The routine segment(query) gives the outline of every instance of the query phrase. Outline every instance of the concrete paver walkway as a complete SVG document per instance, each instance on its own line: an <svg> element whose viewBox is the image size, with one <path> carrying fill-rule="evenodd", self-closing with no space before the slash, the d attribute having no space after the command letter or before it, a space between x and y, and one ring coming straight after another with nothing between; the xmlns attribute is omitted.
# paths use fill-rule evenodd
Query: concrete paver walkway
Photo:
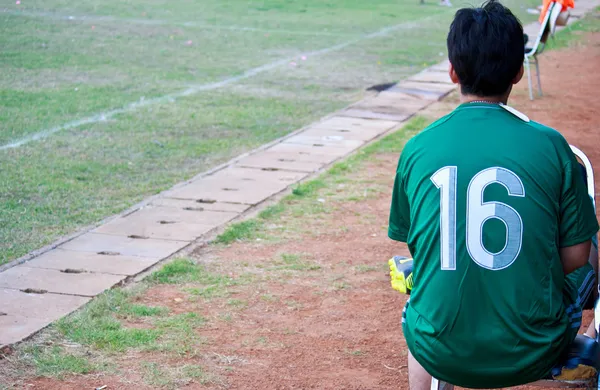
<svg viewBox="0 0 600 390"><path fill-rule="evenodd" d="M119 216L92 230L84 233L28 261L0 273L0 346L21 341L54 321L84 305L94 296L172 255L210 231L231 221L258 204L386 133L399 129L407 119L455 89L447 74L448 61L429 68L372 97L366 98L323 120L244 157L235 159L220 170L174 187L126 215ZM580 16L597 6L600 0L579 0L574 14ZM538 24L530 24L526 29L531 37L537 34Z"/></svg>

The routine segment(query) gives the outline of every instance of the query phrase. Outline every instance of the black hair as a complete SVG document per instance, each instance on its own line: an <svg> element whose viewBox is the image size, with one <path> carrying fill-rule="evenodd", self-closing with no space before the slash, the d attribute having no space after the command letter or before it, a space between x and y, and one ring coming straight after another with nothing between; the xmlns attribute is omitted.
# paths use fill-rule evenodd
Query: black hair
<svg viewBox="0 0 600 390"><path fill-rule="evenodd" d="M462 93L478 96L500 96L507 92L511 86L513 80L518 74L523 64L525 50L523 28L517 17L507 8L495 0L489 0L479 8L466 8L458 10L451 25L447 40L449 59L459 79Z"/></svg>

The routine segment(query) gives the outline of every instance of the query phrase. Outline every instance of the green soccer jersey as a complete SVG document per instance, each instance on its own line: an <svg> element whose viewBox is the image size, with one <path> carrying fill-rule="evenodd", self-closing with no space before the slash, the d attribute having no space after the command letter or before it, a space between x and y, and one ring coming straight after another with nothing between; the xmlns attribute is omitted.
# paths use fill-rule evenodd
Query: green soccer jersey
<svg viewBox="0 0 600 390"><path fill-rule="evenodd" d="M598 231L598 224L576 159L565 139L557 132L532 121L509 107L484 103L466 103L431 125L407 143L400 157L393 192L388 233L390 238L407 243L414 260L413 271L414 286L403 317L403 330L410 351L426 370L438 379L468 388L505 387L527 383L545 376L570 342L569 299L564 292L567 288L558 249L588 241Z"/></svg>

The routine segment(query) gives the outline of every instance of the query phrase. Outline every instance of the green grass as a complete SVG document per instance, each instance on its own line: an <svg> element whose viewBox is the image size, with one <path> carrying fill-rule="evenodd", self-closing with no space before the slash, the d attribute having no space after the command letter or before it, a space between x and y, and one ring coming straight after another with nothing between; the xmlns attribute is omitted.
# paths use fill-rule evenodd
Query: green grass
<svg viewBox="0 0 600 390"><path fill-rule="evenodd" d="M317 264L304 260L301 254L297 254L281 253L280 256L280 260L275 262L274 266L270 267L269 270L281 270L304 271L316 271L322 268Z"/></svg>
<svg viewBox="0 0 600 390"><path fill-rule="evenodd" d="M229 244L235 241L240 241L250 239L256 237L256 233L260 225L259 220L249 220L236 223L230 224L223 233L218 236L215 240L216 243L225 244ZM268 213L259 215L259 219L272 219L277 213L272 210Z"/></svg>
<svg viewBox="0 0 600 390"><path fill-rule="evenodd" d="M110 352L122 352L132 349L162 350L186 354L202 341L200 337L189 339L190 332L206 323L206 319L195 313L186 313L175 315L169 315L167 308L142 305L133 302L145 291L147 284L143 284L135 290L113 289L98 296L82 309L58 321L54 326L64 337L75 342ZM222 283L226 278L207 273L200 267L192 264L186 260L176 260L150 276L145 283L172 283L191 281L209 283ZM148 325L142 328L128 327L127 321L141 321Z"/></svg>
<svg viewBox="0 0 600 390"><path fill-rule="evenodd" d="M236 282L229 277L208 272L204 266L193 262L192 260L180 258L166 264L159 270L151 274L146 280L150 282L166 284L195 283L212 286L227 286L234 285Z"/></svg>
<svg viewBox="0 0 600 390"><path fill-rule="evenodd" d="M377 268L373 266L367 265L361 264L363 265L358 265L354 267L355 271L358 273L365 273L372 272L377 270Z"/></svg>
<svg viewBox="0 0 600 390"><path fill-rule="evenodd" d="M309 196L313 194L321 188L325 187L325 183L320 180L316 179L311 181L299 184L292 189L292 194L298 197L302 197Z"/></svg>
<svg viewBox="0 0 600 390"><path fill-rule="evenodd" d="M78 119L151 98L186 90L189 86L215 82L260 65L355 40L353 44L334 52L297 60L296 68L286 64L223 88L145 107L95 123L61 131L45 139L0 153L0 264L7 262L99 220L250 149L284 135L362 97L367 86L400 79L444 58L443 39L454 10L432 4L421 6L415 0L387 1L330 0L268 1L249 3L245 0L188 2L91 0L74 3L63 0L28 0L17 6L13 1L0 16L0 113L0 145ZM361 41L361 35L402 23L406 24L384 36ZM525 9L537 1L505 0L529 21L536 18L525 13ZM86 16L86 20L66 20L65 15ZM311 189L299 187L297 193ZM235 30L239 27L259 30Z"/></svg>
<svg viewBox="0 0 600 390"><path fill-rule="evenodd" d="M25 349L21 355L21 359L28 360L35 367L37 375L42 376L63 379L66 374L87 374L93 371L96 367L84 357L75 355L65 352L64 348L58 346L54 346L49 348L43 348L39 346L32 346Z"/></svg>
<svg viewBox="0 0 600 390"><path fill-rule="evenodd" d="M554 39L549 39L548 48L551 50L564 48L580 44L581 42L581 34L591 32L600 32L600 7L597 7L594 12L588 15L582 19L575 22L565 28L556 34Z"/></svg>
<svg viewBox="0 0 600 390"><path fill-rule="evenodd" d="M247 307L248 306L248 302L244 300L236 299L229 299L227 302L228 305L233 307L235 308L242 309Z"/></svg>
<svg viewBox="0 0 600 390"><path fill-rule="evenodd" d="M220 290L232 285L245 282L250 279L242 277L235 281L228 277L208 272L205 268L186 259L177 259L150 275L145 281L131 289L116 288L108 291L95 298L82 309L56 322L52 327L56 335L81 346L112 355L132 350L145 351L155 351L190 357L195 356L206 342L204 338L193 332L207 324L207 319L194 312L190 312L171 315L166 307L144 305L139 303L139 299L148 288L156 283L197 285L205 289L213 288L211 294L199 294L209 298L216 296ZM21 361L35 368L37 375L57 377L61 378L69 374L84 374L97 370L106 369L102 365L89 361L84 353L72 354L57 345L48 347L41 345L25 345L18 353ZM201 370L189 366L185 375L190 378L201 378L202 384L207 380ZM230 305L237 308L244 308L248 302L237 300L230 300ZM144 326L130 326L131 321ZM80 346L76 351L81 352Z"/></svg>
<svg viewBox="0 0 600 390"><path fill-rule="evenodd" d="M142 362L141 366L144 379L147 384L157 388L176 389L186 385L191 382L199 383L203 385L212 383L221 384L220 380L214 376L207 374L201 366L188 364L179 366L173 366L152 362Z"/></svg>
<svg viewBox="0 0 600 390"><path fill-rule="evenodd" d="M121 289L114 289L106 292L97 297L81 310L58 321L55 325L56 329L69 339L81 344L90 345L96 348L112 351L124 351L130 348L137 348L154 343L161 333L155 329L138 329L125 327L121 321L125 320L146 317L161 316L167 313L166 308L144 306L132 303L132 298L141 293L143 289L128 291Z"/></svg>

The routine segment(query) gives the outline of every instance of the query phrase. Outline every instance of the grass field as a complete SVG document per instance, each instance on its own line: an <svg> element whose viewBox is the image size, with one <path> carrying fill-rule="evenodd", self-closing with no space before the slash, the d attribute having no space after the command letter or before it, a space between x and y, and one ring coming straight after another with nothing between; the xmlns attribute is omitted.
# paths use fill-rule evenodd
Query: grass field
<svg viewBox="0 0 600 390"><path fill-rule="evenodd" d="M445 58L444 37L455 8L440 7L435 0L423 6L416 0L308 0L220 1L170 2L159 0L106 1L22 0L0 8L0 224L0 264L8 262L77 229L97 221L249 149L279 137L361 97L365 88L374 84L399 80ZM526 23L535 19L524 10L539 1L505 0Z"/></svg>

